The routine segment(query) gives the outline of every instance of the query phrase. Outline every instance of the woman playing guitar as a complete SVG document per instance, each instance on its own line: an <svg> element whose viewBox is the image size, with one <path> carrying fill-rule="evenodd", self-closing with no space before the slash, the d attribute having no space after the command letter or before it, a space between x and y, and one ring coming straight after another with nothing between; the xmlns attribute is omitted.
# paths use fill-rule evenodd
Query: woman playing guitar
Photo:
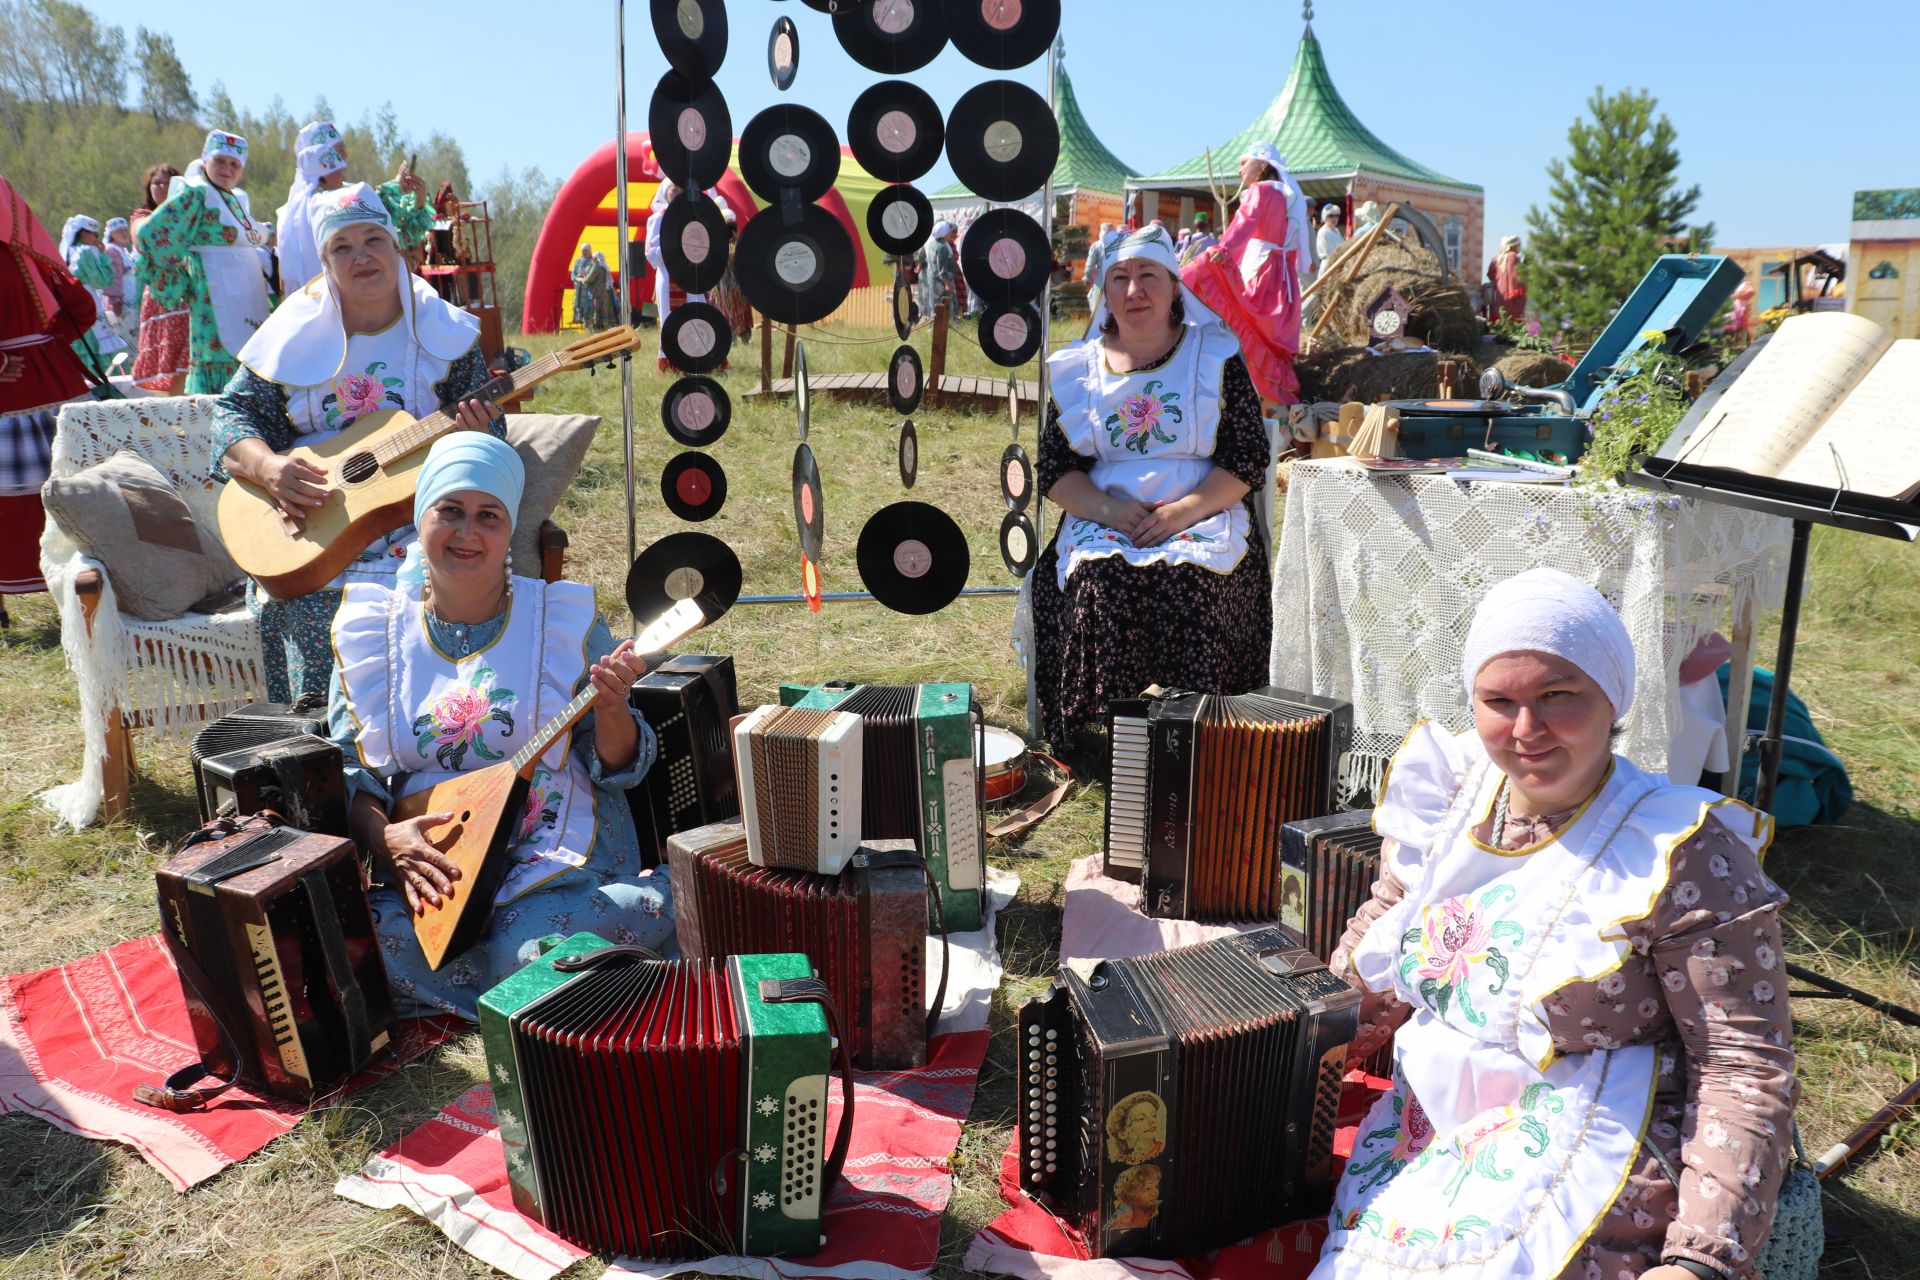
<svg viewBox="0 0 1920 1280"><path fill-rule="evenodd" d="M324 500L326 477L316 467L283 454L296 444L314 445L378 409L400 409L417 416L457 404L459 426L505 436L502 413L490 403L466 398L491 379L478 343L478 318L451 305L405 267L391 217L379 193L364 183L313 194L310 216L324 272L284 301L239 353L241 365L215 409L215 479L243 478L267 490L286 517L297 522ZM388 581L416 531L407 526L374 541L352 566L321 590L290 600L272 600L250 583L249 605L259 618L269 699L277 703L325 693L334 662L327 632L348 580Z"/></svg>

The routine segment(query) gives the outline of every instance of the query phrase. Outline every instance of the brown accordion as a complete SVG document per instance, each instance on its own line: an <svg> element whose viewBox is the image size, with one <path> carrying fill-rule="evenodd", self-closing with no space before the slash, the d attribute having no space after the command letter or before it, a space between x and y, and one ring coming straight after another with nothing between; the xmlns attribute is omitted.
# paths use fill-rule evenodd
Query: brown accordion
<svg viewBox="0 0 1920 1280"><path fill-rule="evenodd" d="M1282 929L1271 927L1145 957L1064 964L1050 990L1021 1006L1017 1023L1020 1182L1023 1190L1081 1233L1093 1256L1176 1257L1224 1246L1268 1227L1324 1210L1333 1187L1333 1141L1347 1047L1356 1031L1359 996Z"/></svg>
<svg viewBox="0 0 1920 1280"><path fill-rule="evenodd" d="M895 1070L921 1066L925 1060L928 1000L924 953L927 934L928 895L923 864L911 840L867 841L838 876L760 867L750 863L743 824L735 820L676 834L668 841L668 860L675 897L676 929L682 957L691 960L766 953L804 953L845 1017L854 1063L866 1070Z"/></svg>
<svg viewBox="0 0 1920 1280"><path fill-rule="evenodd" d="M1383 838L1372 832L1372 809L1348 811L1284 824L1281 834L1282 858L1278 917L1282 925L1299 933L1307 946L1321 961L1330 961L1351 918L1368 899L1379 876Z"/></svg>
<svg viewBox="0 0 1920 1280"><path fill-rule="evenodd" d="M173 1076L164 1088L142 1087L138 1100L176 1110L190 1109L237 1080L278 1095L304 1100L342 1086L388 1045L396 1018L356 850L349 841L255 818L206 828L209 838L187 845L157 871L161 928L180 974L200 1062ZM185 1087L206 1075L225 1082L208 1090Z"/></svg>
<svg viewBox="0 0 1920 1280"><path fill-rule="evenodd" d="M1109 707L1110 748L1104 866L1107 876L1143 883L1142 905L1149 916L1210 921L1270 921L1278 919L1281 827L1287 822L1328 813L1333 807L1339 761L1351 742L1352 709L1347 702L1268 687L1247 695L1222 695L1151 691L1140 699L1113 700Z"/></svg>

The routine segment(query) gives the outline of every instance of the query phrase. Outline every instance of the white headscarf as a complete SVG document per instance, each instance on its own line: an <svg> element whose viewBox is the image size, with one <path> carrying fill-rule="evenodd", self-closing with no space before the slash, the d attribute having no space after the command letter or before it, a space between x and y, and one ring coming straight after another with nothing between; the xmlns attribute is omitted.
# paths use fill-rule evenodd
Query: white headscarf
<svg viewBox="0 0 1920 1280"><path fill-rule="evenodd" d="M77 235L83 232L100 233L100 224L94 218L84 215L75 215L68 218L63 226L59 247L60 256L69 268L73 270L74 265Z"/></svg>
<svg viewBox="0 0 1920 1280"><path fill-rule="evenodd" d="M1091 337L1097 335L1111 313L1105 298L1105 276L1115 263L1132 259L1144 259L1164 268L1181 291L1187 324L1199 327L1222 324L1220 318L1188 288L1181 278L1177 254L1171 237L1164 227L1150 224L1145 229L1123 237L1108 250L1100 265L1100 278L1095 284L1097 295L1087 334Z"/></svg>
<svg viewBox="0 0 1920 1280"><path fill-rule="evenodd" d="M1636 670L1635 652L1625 625L1608 601L1592 586L1559 570L1537 567L1498 583L1483 597L1470 626L1463 651L1462 675L1470 696L1479 671L1492 659L1513 652L1539 652L1554 655L1574 665L1596 683L1611 703L1616 721L1632 707Z"/></svg>

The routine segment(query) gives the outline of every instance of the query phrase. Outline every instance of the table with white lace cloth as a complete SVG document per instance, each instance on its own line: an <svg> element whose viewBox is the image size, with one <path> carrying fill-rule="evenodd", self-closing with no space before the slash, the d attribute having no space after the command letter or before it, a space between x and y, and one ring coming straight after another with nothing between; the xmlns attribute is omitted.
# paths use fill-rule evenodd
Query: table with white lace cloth
<svg viewBox="0 0 1920 1280"><path fill-rule="evenodd" d="M1378 792L1385 764L1413 724L1429 719L1460 731L1472 722L1460 669L1465 636L1478 602L1494 583L1535 566L1555 567L1596 585L1625 619L1637 656L1635 699L1618 748L1646 770L1665 771L1669 743L1681 716L1679 665L1700 639L1716 628L1728 630L1744 610L1774 608L1781 597L1791 533L1789 521L1732 507L1623 487L1600 491L1558 486L1487 482L1463 484L1439 475L1375 475L1348 461L1294 462L1274 569L1271 680L1277 686L1345 699L1354 705L1354 744L1342 773L1342 797Z"/></svg>

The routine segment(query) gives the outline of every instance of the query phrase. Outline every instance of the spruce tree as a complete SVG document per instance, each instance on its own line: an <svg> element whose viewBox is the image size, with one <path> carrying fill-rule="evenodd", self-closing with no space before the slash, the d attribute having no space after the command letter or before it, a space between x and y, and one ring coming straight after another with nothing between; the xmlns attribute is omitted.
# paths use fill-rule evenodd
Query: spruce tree
<svg viewBox="0 0 1920 1280"><path fill-rule="evenodd" d="M1524 246L1530 306L1551 326L1560 325L1585 336L1596 333L1641 280L1661 253L1708 249L1714 232L1713 224L1687 226L1700 198L1698 184L1681 190L1676 177L1680 163L1676 130L1648 91L1628 89L1612 95L1598 87L1586 104L1591 118L1576 120L1568 132L1569 156L1549 163L1550 201L1546 212L1531 206L1527 219L1531 242Z"/></svg>

